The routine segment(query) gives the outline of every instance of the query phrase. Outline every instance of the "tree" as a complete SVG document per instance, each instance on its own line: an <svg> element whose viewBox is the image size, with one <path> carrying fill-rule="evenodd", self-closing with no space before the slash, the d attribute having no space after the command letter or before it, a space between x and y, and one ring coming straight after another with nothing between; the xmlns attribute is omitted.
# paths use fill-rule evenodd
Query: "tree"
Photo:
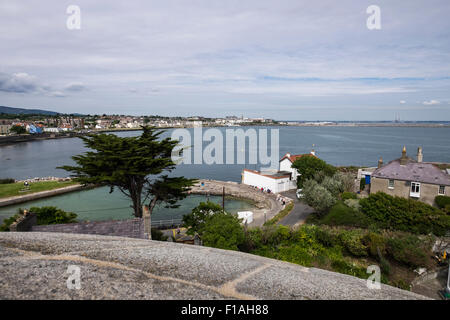
<svg viewBox="0 0 450 320"><path fill-rule="evenodd" d="M224 209L219 205L213 202L207 201L209 202L201 202L198 206L193 209L191 213L183 216L183 225L188 228L187 233L193 235L196 233L201 237L203 234L203 232L207 218L215 214L222 213Z"/></svg>
<svg viewBox="0 0 450 320"><path fill-rule="evenodd" d="M148 126L143 126L141 136L135 137L120 137L113 134L91 134L81 138L84 142L85 146L95 151L89 151L84 154L71 157L79 166L66 166L58 167L70 172L76 181L85 184L97 184L109 186L111 194L116 187L125 195L131 199L135 217L142 218L142 207L148 200L150 215L157 203L165 203L167 207L177 207L176 202L186 197L190 187L197 181L193 179L187 179L183 177L168 177L166 173L170 173L176 166L171 157L173 149L177 146L178 141L169 138L161 139L160 135L164 132Z"/></svg>
<svg viewBox="0 0 450 320"><path fill-rule="evenodd" d="M25 127L19 125L15 125L10 128L11 133L12 132L18 134L22 134L26 133L26 131Z"/></svg>
<svg viewBox="0 0 450 320"><path fill-rule="evenodd" d="M223 249L234 250L239 250L239 247L244 243L245 237L244 229L239 218L235 215L224 213L217 213L207 217L203 230L203 234L201 238L204 245L207 246Z"/></svg>
<svg viewBox="0 0 450 320"><path fill-rule="evenodd" d="M336 168L333 166L328 164L323 160L316 157L312 155L308 156L304 156L299 158L292 163L292 168L295 168L300 174L297 179L297 184L298 188L302 188L305 181L309 179L313 179L317 173L322 171L325 176L332 176L336 172Z"/></svg>
<svg viewBox="0 0 450 320"><path fill-rule="evenodd" d="M332 193L323 186L319 184L314 180L309 179L305 181L303 185L303 191L304 199L306 203L314 208L319 214L323 214L336 203L335 197L333 197Z"/></svg>

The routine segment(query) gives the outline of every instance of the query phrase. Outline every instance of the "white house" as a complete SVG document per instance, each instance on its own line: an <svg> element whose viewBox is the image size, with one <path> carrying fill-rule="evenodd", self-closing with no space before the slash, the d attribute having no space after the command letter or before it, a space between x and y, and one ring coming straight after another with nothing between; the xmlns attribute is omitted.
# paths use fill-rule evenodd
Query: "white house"
<svg viewBox="0 0 450 320"><path fill-rule="evenodd" d="M315 156L314 149L308 154L292 155L288 153L281 158L279 164L279 171L264 171L264 172L248 169L244 169L242 173L242 183L259 188L260 189L269 190L274 193L278 193L298 188L297 187L297 178L299 174L296 169L291 167L293 162L299 158L305 156Z"/></svg>

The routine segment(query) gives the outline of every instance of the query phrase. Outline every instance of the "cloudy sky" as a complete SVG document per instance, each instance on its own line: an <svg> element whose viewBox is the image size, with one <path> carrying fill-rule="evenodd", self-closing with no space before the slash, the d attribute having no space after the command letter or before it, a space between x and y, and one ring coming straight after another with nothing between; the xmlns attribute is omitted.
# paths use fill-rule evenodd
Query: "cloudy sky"
<svg viewBox="0 0 450 320"><path fill-rule="evenodd" d="M230 115L260 116L283 120L393 120L397 114L403 120L450 120L450 1L446 0L307 0L177 0L146 1L38 0L0 0L0 105L29 108L41 108L60 112L134 114L225 116ZM374 4L381 8L381 30L368 30L366 8ZM81 10L81 29L73 30L67 29L68 5L77 5Z"/></svg>

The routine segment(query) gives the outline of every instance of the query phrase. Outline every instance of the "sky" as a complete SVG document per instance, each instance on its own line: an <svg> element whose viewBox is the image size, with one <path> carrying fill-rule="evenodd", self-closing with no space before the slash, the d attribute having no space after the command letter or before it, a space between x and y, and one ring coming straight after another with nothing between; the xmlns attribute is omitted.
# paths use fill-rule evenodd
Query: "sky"
<svg viewBox="0 0 450 320"><path fill-rule="evenodd" d="M272 118L278 120L394 120L397 116L402 120L450 120L450 0L316 0L238 0L129 1L79 0L0 0L0 105L27 108L39 108L65 113L222 117L230 115ZM380 7L380 29L369 30L366 22L371 15L366 10L371 4ZM66 21L73 21L73 11L66 12L71 4L80 8L80 29L69 29Z"/></svg>

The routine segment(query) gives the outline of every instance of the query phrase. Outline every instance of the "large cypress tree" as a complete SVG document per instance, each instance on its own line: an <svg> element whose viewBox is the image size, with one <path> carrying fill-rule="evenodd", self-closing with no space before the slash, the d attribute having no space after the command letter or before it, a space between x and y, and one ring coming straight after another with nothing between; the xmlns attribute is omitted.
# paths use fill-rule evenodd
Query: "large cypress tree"
<svg viewBox="0 0 450 320"><path fill-rule="evenodd" d="M150 215L157 203L165 203L166 207L177 207L176 202L186 197L189 189L197 180L181 177L169 177L168 175L176 166L171 157L173 149L177 146L178 141L169 138L161 139L160 136L164 131L144 125L142 134L137 137L122 137L112 134L91 134L81 138L86 146L95 151L89 151L81 155L71 157L79 166L63 166L58 168L71 172L75 180L83 184L97 184L109 186L111 194L115 187L132 200L132 206L135 217L142 217L142 206L148 202Z"/></svg>

